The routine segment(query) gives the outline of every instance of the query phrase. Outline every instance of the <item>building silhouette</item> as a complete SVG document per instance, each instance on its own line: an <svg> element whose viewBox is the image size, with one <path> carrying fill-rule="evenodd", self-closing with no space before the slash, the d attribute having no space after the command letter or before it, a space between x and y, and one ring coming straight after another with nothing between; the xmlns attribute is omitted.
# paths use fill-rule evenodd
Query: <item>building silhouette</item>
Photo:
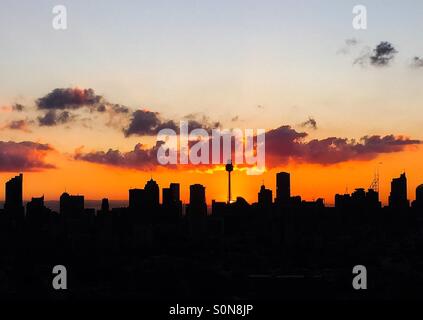
<svg viewBox="0 0 423 320"><path fill-rule="evenodd" d="M102 213L106 213L109 212L110 208L109 202L108 198L103 198L102 201L101 205L101 209L100 209Z"/></svg>
<svg viewBox="0 0 423 320"><path fill-rule="evenodd" d="M6 182L5 187L5 199L4 208L6 213L22 218L24 214L23 199L23 174L19 174L19 175L12 178Z"/></svg>
<svg viewBox="0 0 423 320"><path fill-rule="evenodd" d="M28 219L30 223L36 224L45 222L48 218L48 216L51 212L51 210L45 207L44 200L44 196L40 197L34 197L27 203L26 208L26 216Z"/></svg>
<svg viewBox="0 0 423 320"><path fill-rule="evenodd" d="M162 205L163 217L173 219L180 218L182 214L182 202L180 199L180 185L177 183L171 183L169 188L162 188Z"/></svg>
<svg viewBox="0 0 423 320"><path fill-rule="evenodd" d="M207 216L206 189L202 184L191 184L186 217L181 214L180 184L174 183L162 189L163 201L159 203L159 185L151 178L145 185L145 189L129 189L129 207L111 208L108 199L101 200L101 210L84 209L84 197L63 193L60 198L60 215L45 207L44 196L32 198L26 205L26 214L21 221L12 218L22 208L22 177L18 176L7 182L7 205L10 215L0 209L0 245L4 278L16 280L0 287L0 296L29 297L28 292L42 298L51 299L51 272L44 267L64 262L72 268L71 300L81 292L87 292L94 297L118 297L125 296L144 299L148 297L197 298L259 299L290 298L349 298L354 297L342 287L351 285L351 268L357 257L378 274L373 283L384 292L381 296L376 292L374 297L404 296L421 297L423 287L421 246L423 221L420 208L423 202L423 185L417 187L413 209L407 206L405 174L393 180L389 207L381 208L377 189L356 188L352 194L336 194L335 208L327 207L323 199L308 201L290 194L290 175L283 172L277 180L279 195L275 197L282 205L272 201L272 191L263 184L258 191L257 203L250 204L242 196L228 203L226 197L226 183L221 188L224 198L222 202L212 201L212 214ZM175 284L184 283L182 290Z"/></svg>
<svg viewBox="0 0 423 320"><path fill-rule="evenodd" d="M154 210L158 208L160 204L159 200L160 194L159 186L158 185L156 181L155 181L151 178L145 185L144 189L145 193L145 208L148 210Z"/></svg>
<svg viewBox="0 0 423 320"><path fill-rule="evenodd" d="M190 185L190 199L189 204L187 210L187 215L192 216L206 216L207 214L207 207L205 193L205 188L203 185L199 184L193 184L195 185Z"/></svg>
<svg viewBox="0 0 423 320"><path fill-rule="evenodd" d="M84 211L84 196L78 195L71 195L65 192L61 195L60 200L60 214L64 216L66 218L77 218L83 215Z"/></svg>
<svg viewBox="0 0 423 320"><path fill-rule="evenodd" d="M143 203L145 203L146 200L145 191L144 189L130 189L129 192L129 209L133 211L138 211L142 209Z"/></svg>
<svg viewBox="0 0 423 320"><path fill-rule="evenodd" d="M366 193L365 188L356 188L354 192L350 195L351 194L335 194L335 207L339 209L349 209L364 210L364 209L368 210L381 208L381 203L379 200L379 193L372 189L368 189Z"/></svg>
<svg viewBox="0 0 423 320"><path fill-rule="evenodd" d="M290 184L290 174L286 172L281 172L276 174L276 197L275 202L279 205L288 206L290 202L291 195Z"/></svg>
<svg viewBox="0 0 423 320"><path fill-rule="evenodd" d="M421 209L423 209L423 183L416 188L416 198L414 202L413 200L413 207Z"/></svg>
<svg viewBox="0 0 423 320"><path fill-rule="evenodd" d="M162 191L162 203L165 205L169 205L180 202L180 185L176 183L171 183L169 187L170 188L163 188Z"/></svg>
<svg viewBox="0 0 423 320"><path fill-rule="evenodd" d="M389 197L389 206L392 208L398 209L407 208L409 207L409 201L407 198L407 180L406 175L407 174L403 173L398 178L394 178L391 183L391 189Z"/></svg>
<svg viewBox="0 0 423 320"><path fill-rule="evenodd" d="M259 206L267 208L271 207L273 199L272 196L272 190L268 189L265 188L264 184L263 184L260 189L259 193L258 194L258 202Z"/></svg>

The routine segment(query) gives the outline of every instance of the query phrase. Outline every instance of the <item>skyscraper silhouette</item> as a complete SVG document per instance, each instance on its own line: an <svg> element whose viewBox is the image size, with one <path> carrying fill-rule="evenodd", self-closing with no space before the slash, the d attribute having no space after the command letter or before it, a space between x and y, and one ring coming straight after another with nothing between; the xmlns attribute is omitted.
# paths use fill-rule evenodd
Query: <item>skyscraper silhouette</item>
<svg viewBox="0 0 423 320"><path fill-rule="evenodd" d="M108 198L104 198L102 199L101 208L101 212L105 213L109 211L110 209L109 202Z"/></svg>
<svg viewBox="0 0 423 320"><path fill-rule="evenodd" d="M134 210L140 210L142 207L143 203L144 203L146 198L145 195L145 190L143 189L130 189L129 192L129 209Z"/></svg>
<svg viewBox="0 0 423 320"><path fill-rule="evenodd" d="M162 201L164 205L170 205L181 202L180 201L180 185L176 183L171 183L169 188L163 188L162 191Z"/></svg>
<svg viewBox="0 0 423 320"><path fill-rule="evenodd" d="M276 174L276 203L280 204L285 206L289 204L291 195L290 186L290 174L285 172L281 172Z"/></svg>
<svg viewBox="0 0 423 320"><path fill-rule="evenodd" d="M21 175L16 176L5 183L5 202L4 207L6 211L21 211L23 208L23 174L19 174Z"/></svg>
<svg viewBox="0 0 423 320"><path fill-rule="evenodd" d="M399 178L394 178L391 183L391 190L389 198L389 205L391 208L395 208L400 209L409 207L409 201L407 198L407 181L406 174L402 173Z"/></svg>
<svg viewBox="0 0 423 320"><path fill-rule="evenodd" d="M5 197L4 210L7 215L11 218L17 221L23 221L25 214L25 210L23 204L23 174L18 174L20 175L14 177L5 183Z"/></svg>
<svg viewBox="0 0 423 320"><path fill-rule="evenodd" d="M268 189L265 188L264 184L263 184L260 189L259 193L258 194L258 203L261 207L265 207L267 208L271 206L272 204L273 199L272 198L272 190Z"/></svg>
<svg viewBox="0 0 423 320"><path fill-rule="evenodd" d="M207 214L207 208L205 194L205 188L203 185L199 184L195 184L190 186L190 200L188 210L188 214L192 216L206 216Z"/></svg>
<svg viewBox="0 0 423 320"><path fill-rule="evenodd" d="M169 188L162 188L163 203L163 207L164 215L166 218L179 218L182 214L182 203L180 199L180 185L176 183L171 183Z"/></svg>
<svg viewBox="0 0 423 320"><path fill-rule="evenodd" d="M413 206L417 208L422 209L423 207L423 184L421 185L419 185L416 189L416 198L414 202L413 201Z"/></svg>
<svg viewBox="0 0 423 320"><path fill-rule="evenodd" d="M156 181L155 181L151 178L146 184L144 188L145 194L145 199L146 203L145 204L145 208L149 210L154 210L158 208L160 204L159 200L160 194L159 187Z"/></svg>

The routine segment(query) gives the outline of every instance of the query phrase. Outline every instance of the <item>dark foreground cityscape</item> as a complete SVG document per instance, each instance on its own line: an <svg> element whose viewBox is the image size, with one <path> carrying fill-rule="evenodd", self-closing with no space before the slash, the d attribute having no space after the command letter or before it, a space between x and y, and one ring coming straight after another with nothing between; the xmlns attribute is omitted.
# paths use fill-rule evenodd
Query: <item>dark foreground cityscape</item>
<svg viewBox="0 0 423 320"><path fill-rule="evenodd" d="M276 175L277 190L275 200L271 190L261 186L257 203L249 204L241 197L231 202L230 185L230 172L232 168L228 164L229 181L228 202L212 202L211 213L207 208L205 187L199 184L190 185L190 202L185 207L180 200L180 184L174 183L162 190L162 204L159 201L160 186L151 178L142 189L129 189L129 207L109 209L109 199L103 199L100 210L84 208L84 196L63 193L60 198L60 212L55 212L44 206L44 197L34 198L24 206L22 197L23 175L19 175L6 182L5 204L0 213L0 298L4 300L36 299L65 301L70 300L132 299L139 300L245 300L297 300L334 299L338 300L417 299L423 297L423 184L417 188L415 201L410 205L407 195L407 181L405 173L392 180L388 207L382 207L379 197L377 183L369 189L357 189L351 194L335 195L335 207L326 207L322 198L312 202L302 201L300 196L290 196L290 173L281 172ZM67 290L55 290L52 286L52 270L55 265L64 265L67 270ZM357 264L367 267L367 290L354 290L352 270Z"/></svg>

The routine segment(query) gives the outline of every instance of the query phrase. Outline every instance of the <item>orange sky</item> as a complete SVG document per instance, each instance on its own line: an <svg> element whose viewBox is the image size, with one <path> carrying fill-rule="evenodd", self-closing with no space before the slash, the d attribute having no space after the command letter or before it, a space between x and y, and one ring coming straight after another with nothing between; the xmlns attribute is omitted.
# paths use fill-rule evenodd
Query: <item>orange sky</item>
<svg viewBox="0 0 423 320"><path fill-rule="evenodd" d="M47 159L49 163L54 163L58 169L50 169L39 172L28 172L24 174L24 199L44 194L47 200L57 200L64 190L70 193L85 195L86 199L100 199L104 197L117 200L124 200L128 198L128 189L138 187L143 188L146 181L152 176L159 184L160 188L167 187L171 181L181 183L181 196L183 201L187 202L189 198L189 184L200 183L206 185L206 195L208 204L213 199L224 201L227 195L227 177L225 172L217 170L213 173L197 172L190 170L183 170L161 169L149 172L117 168L74 160L62 154L56 152L49 155ZM357 187L369 187L376 169L379 165L381 192L381 200L386 204L390 186L390 180L405 170L407 174L409 199L414 199L416 187L423 182L423 148L414 147L406 151L397 153L385 154L371 161L351 161L329 166L292 163L288 166L270 170L260 176L248 176L245 172L233 171L233 197L242 196L249 202L257 201L257 192L262 182L275 193L275 174L279 171L287 171L291 173L291 185L292 195L300 195L307 200L311 200L323 197L329 205L333 204L334 193L344 193L347 187L350 193ZM1 184L14 175L14 173L0 173L0 180ZM4 188L0 188L0 199L4 198Z"/></svg>

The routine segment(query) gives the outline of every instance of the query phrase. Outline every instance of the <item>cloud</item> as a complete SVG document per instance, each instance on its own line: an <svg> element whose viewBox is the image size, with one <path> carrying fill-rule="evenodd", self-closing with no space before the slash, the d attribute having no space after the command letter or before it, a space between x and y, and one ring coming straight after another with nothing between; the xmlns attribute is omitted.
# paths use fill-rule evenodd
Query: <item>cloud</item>
<svg viewBox="0 0 423 320"><path fill-rule="evenodd" d="M55 168L55 166L45 162L45 158L49 152L54 150L52 147L46 144L42 144L28 141L20 142L4 141L0 141L0 172L9 172L38 171L46 169Z"/></svg>
<svg viewBox="0 0 423 320"><path fill-rule="evenodd" d="M413 58L411 63L411 67L416 68L423 68L423 58L417 56Z"/></svg>
<svg viewBox="0 0 423 320"><path fill-rule="evenodd" d="M44 126L53 126L70 122L76 118L73 111L85 108L89 110L90 113L108 114L109 118L105 125L122 128L122 122L127 121L127 115L130 111L130 109L124 105L111 103L107 101L104 97L96 94L94 90L90 88L86 89L76 88L56 88L46 95L36 100L36 106L40 111L47 110L44 114L38 118L39 125ZM84 126L88 126L85 122L90 118L84 118Z"/></svg>
<svg viewBox="0 0 423 320"><path fill-rule="evenodd" d="M2 129L17 130L23 131L26 132L31 132L31 130L29 128L29 127L32 122L33 121L23 120L15 120L6 124Z"/></svg>
<svg viewBox="0 0 423 320"><path fill-rule="evenodd" d="M309 135L305 132L298 132L289 126L282 126L266 133L266 166L273 167L292 161L303 163L308 163L325 165L329 165L354 160L362 161L371 160L381 154L397 152L401 152L408 146L421 144L421 140L414 140L401 136L388 135L384 136L375 135L363 137L357 141L353 139L334 137L330 137L323 139L315 139L305 142L305 138Z"/></svg>
<svg viewBox="0 0 423 320"><path fill-rule="evenodd" d="M307 127L311 128L315 130L317 129L317 122L314 118L310 117L308 117L310 118L306 121L302 123L301 122L301 127Z"/></svg>
<svg viewBox="0 0 423 320"><path fill-rule="evenodd" d="M13 105L12 104L12 109L13 111L22 112L25 110L25 106L21 104L17 103Z"/></svg>
<svg viewBox="0 0 423 320"><path fill-rule="evenodd" d="M70 122L75 119L75 116L70 113L71 112L65 111L58 112L55 110L50 110L42 116L38 117L38 122L40 126L54 126L60 124L64 124Z"/></svg>
<svg viewBox="0 0 423 320"><path fill-rule="evenodd" d="M344 45L339 49L337 53L340 54L345 54L343 55L349 54L352 48L356 46L360 42L355 38L348 38L347 40L346 38Z"/></svg>
<svg viewBox="0 0 423 320"><path fill-rule="evenodd" d="M287 125L266 132L266 168L280 167L290 162L324 165L331 165L349 161L369 161L382 154L405 151L406 147L420 145L422 141L400 136L389 135L383 136L375 135L365 136L358 140L335 137L330 137L322 139L314 139L307 141L308 133L298 131ZM110 149L106 152L99 151L84 153L80 150L75 153L75 159L102 164L126 168L142 169L160 166L157 160L157 151L163 142L158 142L155 146L148 148L141 144L137 144L132 152L123 152ZM171 169L177 168L191 170L197 168L202 171L215 165L190 165L165 166ZM211 140L204 141L211 149ZM196 142L192 141L188 144L192 146ZM220 161L227 161L222 158L222 149ZM234 146L231 151L234 158ZM232 137L232 147L235 143ZM212 156L210 152L210 164ZM238 167L245 167L245 164Z"/></svg>
<svg viewBox="0 0 423 320"><path fill-rule="evenodd" d="M188 121L188 122L189 131L196 129L204 129L209 132L213 129L219 128L221 125L221 123L217 121L212 122L208 117L203 114L197 113L192 113L194 114L189 114L184 117L183 119Z"/></svg>
<svg viewBox="0 0 423 320"><path fill-rule="evenodd" d="M143 169L152 168L158 165L157 156L157 152L160 146L164 142L158 142L153 148L145 148L145 146L140 143L135 145L134 150L127 152L121 152L117 150L110 149L106 152L98 151L83 153L81 148L76 151L74 157L75 159L100 164L119 167L137 169Z"/></svg>
<svg viewBox="0 0 423 320"><path fill-rule="evenodd" d="M96 106L103 100L102 96L96 95L93 89L65 88L56 88L45 96L37 100L36 104L39 109L45 109L49 110L56 109L62 110L67 109L78 109L85 106Z"/></svg>
<svg viewBox="0 0 423 320"><path fill-rule="evenodd" d="M146 110L136 110L132 115L128 128L124 129L124 133L126 137L133 135L140 135L138 136L147 135L156 135L160 130L164 128L168 128L173 130L177 130L177 124L171 120L169 121L163 121L160 117L159 113Z"/></svg>
<svg viewBox="0 0 423 320"><path fill-rule="evenodd" d="M159 131L163 129L171 129L175 131L179 131L179 125L173 120L164 120L159 113L146 110L136 110L132 115L130 122L127 128L124 129L124 133L126 137L134 135L143 136L149 136L158 134ZM188 122L189 131L201 128L209 131L220 126L220 122L215 122L211 123L207 117L203 116L199 119L197 114L191 114L182 118Z"/></svg>
<svg viewBox="0 0 423 320"><path fill-rule="evenodd" d="M363 52L361 56L357 58L354 62L354 64L359 64L365 66L369 64L373 66L380 67L384 67L389 65L395 56L398 52L391 43L386 41L382 41L370 52L368 48Z"/></svg>

